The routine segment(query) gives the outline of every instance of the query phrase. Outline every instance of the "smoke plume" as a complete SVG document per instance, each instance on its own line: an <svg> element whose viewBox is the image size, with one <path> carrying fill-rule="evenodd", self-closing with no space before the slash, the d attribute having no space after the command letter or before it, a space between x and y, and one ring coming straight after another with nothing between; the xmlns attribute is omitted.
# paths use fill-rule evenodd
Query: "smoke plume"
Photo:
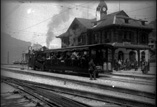
<svg viewBox="0 0 157 107"><path fill-rule="evenodd" d="M48 30L46 36L47 36L46 40L46 44L49 49L50 42L56 37L54 36L58 36L53 32L60 26L63 25L65 25L63 24L69 20L72 13L73 13L71 8L68 7L71 7L70 4L65 4L67 3L62 4L64 3L60 4L62 3L58 4L62 6L59 7L60 12L59 10L59 13L53 16L49 24L48 25Z"/></svg>

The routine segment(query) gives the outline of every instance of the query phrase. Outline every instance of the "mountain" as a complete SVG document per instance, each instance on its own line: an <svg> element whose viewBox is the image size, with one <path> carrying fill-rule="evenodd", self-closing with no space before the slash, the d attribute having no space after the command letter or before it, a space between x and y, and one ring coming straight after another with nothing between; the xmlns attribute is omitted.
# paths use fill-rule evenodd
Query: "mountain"
<svg viewBox="0 0 157 107"><path fill-rule="evenodd" d="M26 42L12 37L8 34L1 32L1 64L4 64L8 63L9 60L9 64L13 63L13 61L21 61L22 59L22 53L26 52L28 50L28 46L31 46L31 43L30 42Z"/></svg>

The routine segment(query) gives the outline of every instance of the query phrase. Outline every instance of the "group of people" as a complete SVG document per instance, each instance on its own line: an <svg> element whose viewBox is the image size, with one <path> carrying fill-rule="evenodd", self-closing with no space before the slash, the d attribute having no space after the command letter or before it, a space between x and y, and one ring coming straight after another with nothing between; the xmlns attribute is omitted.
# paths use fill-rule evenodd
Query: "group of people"
<svg viewBox="0 0 157 107"><path fill-rule="evenodd" d="M128 70L133 69L137 70L138 68L138 63L136 59L132 60L132 61L128 59L124 60L126 61L122 60L115 60L115 69L116 71L123 70Z"/></svg>
<svg viewBox="0 0 157 107"><path fill-rule="evenodd" d="M50 53L52 54L45 56L47 55L39 55L37 56L38 62L42 63L43 65L44 63L45 62L49 60L52 64L57 65L61 65L59 64L63 63L67 66L77 66L85 68L87 68L90 76L90 80L94 79L95 81L96 79L96 63L94 59L95 58L90 58L89 55L89 53L85 51L81 53L77 52L73 51L75 52L59 53Z"/></svg>
<svg viewBox="0 0 157 107"><path fill-rule="evenodd" d="M87 61L88 61L89 56L87 52L86 51L84 52L74 52L76 51L72 52L60 53L53 53L51 54L49 59L46 60L51 60L51 63L54 65L59 65L63 63L64 64L67 66L73 66L86 67L88 63Z"/></svg>

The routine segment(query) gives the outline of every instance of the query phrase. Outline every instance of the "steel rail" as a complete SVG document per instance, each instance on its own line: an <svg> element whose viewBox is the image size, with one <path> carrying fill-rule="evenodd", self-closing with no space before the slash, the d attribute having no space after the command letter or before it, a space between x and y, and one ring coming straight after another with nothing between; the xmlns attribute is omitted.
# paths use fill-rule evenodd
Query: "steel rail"
<svg viewBox="0 0 157 107"><path fill-rule="evenodd" d="M46 99L45 98L40 96L37 94L35 94L37 93L32 91L32 90L24 88L25 87L19 88L20 85L16 85L8 82L9 81L2 81L5 83L12 86L13 87L20 90L21 91L28 94L29 95L39 100L50 107L63 107L61 106L60 106L54 103L50 102ZM22 90L22 88L23 88L23 89Z"/></svg>
<svg viewBox="0 0 157 107"><path fill-rule="evenodd" d="M70 99L54 93L48 91L44 92L46 91L44 90L40 88L40 89L36 87L34 87L31 85L25 82L23 84L23 81L18 81L15 79L10 79L9 77L9 81L8 81L8 77L7 79L3 77L4 81L6 82L6 81L9 82L16 84L19 86L20 86L24 89L21 91L23 91L33 96L34 96L42 101L51 107L92 107L90 106L85 104L74 100Z"/></svg>

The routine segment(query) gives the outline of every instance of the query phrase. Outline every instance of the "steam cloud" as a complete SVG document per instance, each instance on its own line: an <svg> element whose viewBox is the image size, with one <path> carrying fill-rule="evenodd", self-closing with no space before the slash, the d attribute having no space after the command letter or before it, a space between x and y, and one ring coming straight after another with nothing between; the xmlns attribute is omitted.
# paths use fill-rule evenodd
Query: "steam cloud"
<svg viewBox="0 0 157 107"><path fill-rule="evenodd" d="M87 9L79 7L77 7L74 5L72 6L73 3L72 2L62 3L60 1L59 5L60 5L59 9L60 9L59 13L53 16L49 24L48 25L48 30L46 36L47 36L46 41L47 48L49 48L49 46L51 42L55 37L55 33L54 32L57 28L58 30L60 26L64 26L65 23L70 21L71 16L72 17L76 18L74 17L79 17L86 18L95 17L95 11L91 12L88 13ZM69 39L70 45L71 46L75 44L76 45L77 43L79 41L75 41L79 34L81 32L80 29L72 29L72 31L68 32L68 35L71 35ZM93 5L93 3L89 4L89 7L92 7ZM75 9L73 8L74 6L76 7ZM75 43L73 42L77 42L76 43ZM77 11L78 10L80 11Z"/></svg>
<svg viewBox="0 0 157 107"><path fill-rule="evenodd" d="M64 25L62 24L66 22L70 19L70 15L73 13L71 8L67 8L70 7L72 7L68 4L65 3L61 5L64 5L59 7L60 8L60 12L52 17L51 21L48 25L48 30L46 36L47 36L46 41L47 48L49 48L50 43L55 37L54 30L60 26L60 25Z"/></svg>

